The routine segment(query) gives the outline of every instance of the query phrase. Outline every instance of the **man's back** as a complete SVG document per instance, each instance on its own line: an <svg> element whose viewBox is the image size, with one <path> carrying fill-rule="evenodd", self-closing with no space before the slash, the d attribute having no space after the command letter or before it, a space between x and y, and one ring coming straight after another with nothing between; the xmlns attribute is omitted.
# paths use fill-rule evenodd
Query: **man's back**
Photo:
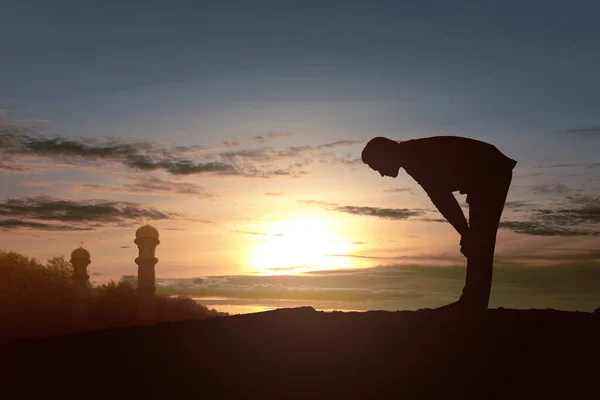
<svg viewBox="0 0 600 400"><path fill-rule="evenodd" d="M422 186L428 191L461 191L461 193L467 193L488 183L499 172L513 169L517 162L507 157L491 144L468 138L452 136L438 136L411 140L400 143L402 150L402 165L406 171L410 175Z"/></svg>

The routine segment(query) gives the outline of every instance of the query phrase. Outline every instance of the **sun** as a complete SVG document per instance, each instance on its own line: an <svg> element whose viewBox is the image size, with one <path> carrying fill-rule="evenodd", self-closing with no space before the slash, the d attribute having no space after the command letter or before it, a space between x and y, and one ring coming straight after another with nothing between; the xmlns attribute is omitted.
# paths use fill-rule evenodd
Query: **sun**
<svg viewBox="0 0 600 400"><path fill-rule="evenodd" d="M349 258L342 256L349 253L352 245L347 241L338 239L334 233L332 221L317 216L300 214L271 225L267 230L265 239L254 247L251 267L262 274L285 274L337 268L351 268L351 262Z"/></svg>

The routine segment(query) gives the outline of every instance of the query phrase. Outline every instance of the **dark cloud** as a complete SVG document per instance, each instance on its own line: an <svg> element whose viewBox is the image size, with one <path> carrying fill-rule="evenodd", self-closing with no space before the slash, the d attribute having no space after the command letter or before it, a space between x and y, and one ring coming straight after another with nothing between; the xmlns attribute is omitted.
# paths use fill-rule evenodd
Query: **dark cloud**
<svg viewBox="0 0 600 400"><path fill-rule="evenodd" d="M359 158L337 158L339 159L335 159L330 163L335 164L346 165L353 166L361 164L363 164L362 160Z"/></svg>
<svg viewBox="0 0 600 400"><path fill-rule="evenodd" d="M140 171L151 171L162 170L174 175L184 175L208 173L213 173L231 175L243 175L232 165L217 161L203 162L197 162L187 159L177 158L179 159L169 158L165 158L156 160L149 156L141 155L135 155L127 157L122 163L129 168Z"/></svg>
<svg viewBox="0 0 600 400"><path fill-rule="evenodd" d="M527 221L502 221L500 227L504 229L509 229L519 233L540 236L600 236L600 197L577 195L570 195L565 197L565 201L563 205L552 209L535 209L531 212Z"/></svg>
<svg viewBox="0 0 600 400"><path fill-rule="evenodd" d="M118 186L108 186L92 184L85 184L81 186L96 190L106 192L133 193L140 193L160 195L184 195L188 196L210 198L215 196L211 193L207 192L203 187L195 184L183 182L168 181L154 176L144 176L134 179L134 182Z"/></svg>
<svg viewBox="0 0 600 400"><path fill-rule="evenodd" d="M325 149L329 149L339 147L365 143L365 141L363 140L340 140L342 141L338 141L319 145L316 148L320 150Z"/></svg>
<svg viewBox="0 0 600 400"><path fill-rule="evenodd" d="M510 254L497 254L494 259L502 263L509 263L514 264L519 262L523 263L532 261L568 263L569 265L581 262L592 266L596 261L600 261L600 250L596 249L576 248L538 248L528 253L521 251Z"/></svg>
<svg viewBox="0 0 600 400"><path fill-rule="evenodd" d="M505 204L505 209L519 210L523 208L532 206L532 204L528 200L526 201L506 201Z"/></svg>
<svg viewBox="0 0 600 400"><path fill-rule="evenodd" d="M303 156L310 156L312 152L315 148L312 146L293 146L295 147L280 148L264 147L253 149L243 149L231 151L226 151L214 156L216 157L220 157L233 162L243 159L258 162L270 162L280 160L286 158L295 158Z"/></svg>
<svg viewBox="0 0 600 400"><path fill-rule="evenodd" d="M263 135L258 135L250 139L250 141L254 142L263 143L270 140L284 139L299 135L297 134L299 133L281 132L273 132Z"/></svg>
<svg viewBox="0 0 600 400"><path fill-rule="evenodd" d="M423 214L423 211L418 210L400 209L381 208L377 207L353 206L342 206L334 208L338 211L356 215L370 216L387 219L406 219Z"/></svg>
<svg viewBox="0 0 600 400"><path fill-rule="evenodd" d="M216 155L232 162L242 159L258 162L270 162L290 158L304 158L303 165L307 165L312 162L307 158L331 158L332 154L323 153L323 151L362 142L363 141L356 141L344 140L313 146L295 146L283 148L264 147L253 149L244 149L233 151L227 151ZM351 160L352 164L355 161Z"/></svg>
<svg viewBox="0 0 600 400"><path fill-rule="evenodd" d="M411 189L409 188L397 188L393 189L388 189L383 191L386 193L400 193L407 192L412 194L413 193Z"/></svg>
<svg viewBox="0 0 600 400"><path fill-rule="evenodd" d="M140 171L164 171L174 175L207 174L268 177L288 174L288 172L278 169L265 171L255 166L241 166L226 161L227 156L223 157L216 156L223 159L199 161L184 157L183 155L193 153L212 150L203 146L179 146L165 147L161 144L141 141L128 143L121 138L85 139L69 139L58 136L50 137L35 134L32 130L21 126L2 124L0 128L0 151L5 157L16 156L44 157L70 164L88 164L92 162L117 162L133 170ZM2 161L2 167L6 170L19 171L24 167ZM238 145L231 141L225 141L222 146L227 147Z"/></svg>
<svg viewBox="0 0 600 400"><path fill-rule="evenodd" d="M514 201L506 203L505 208L520 212L522 208L527 208L524 220L505 220L500 222L499 228L513 231L518 233L536 236L600 236L600 196L586 196L578 194L564 196L575 191L561 185L540 185L537 190L549 193L553 191L561 195L561 201L556 202L560 205L553 208L539 208L535 203L531 204L527 201ZM418 221L448 223L444 218L418 218Z"/></svg>
<svg viewBox="0 0 600 400"><path fill-rule="evenodd" d="M129 245L124 245L119 247L122 249L132 248L131 247L130 245Z"/></svg>
<svg viewBox="0 0 600 400"><path fill-rule="evenodd" d="M176 218L179 214L160 211L151 207L144 207L136 203L99 200L78 201L64 200L48 197L34 197L19 199L10 199L0 202L0 220L4 228L16 228L25 227L48 230L88 230L105 226L125 227L135 225L147 220L167 220ZM49 224L50 220L55 223L60 222L70 224L58 226Z"/></svg>
<svg viewBox="0 0 600 400"><path fill-rule="evenodd" d="M540 168L555 168L572 167L581 166L587 164L577 163L558 163L560 164L542 165L537 167Z"/></svg>
<svg viewBox="0 0 600 400"><path fill-rule="evenodd" d="M428 222L445 223L449 222L445 219L441 218L420 218L419 221Z"/></svg>
<svg viewBox="0 0 600 400"><path fill-rule="evenodd" d="M323 151L350 145L358 142L346 140L323 144L316 146L300 146L281 148L264 147L256 149L230 150L240 144L237 140L223 141L220 147L168 145L156 142L129 141L116 137L74 139L57 136L38 134L34 129L0 122L0 169L13 172L21 172L25 167L13 162L5 161L19 156L45 158L66 164L83 165L108 165L117 163L135 171L163 171L173 175L196 175L200 174L266 178L280 176L296 176L307 172L296 170L300 166L308 165L320 158L330 158L335 162L355 162L344 158L337 158ZM287 133L272 133L262 136L262 141L292 136ZM286 167L275 166L271 163L293 158L293 163Z"/></svg>
<svg viewBox="0 0 600 400"><path fill-rule="evenodd" d="M111 158L112 159L136 155L144 147L144 143L130 144L121 143L111 140L99 145L95 140L76 140L59 137L47 137L36 135L29 129L14 125L0 125L0 149L8 154L25 155L32 155L52 157L76 158L92 160Z"/></svg>
<svg viewBox="0 0 600 400"><path fill-rule="evenodd" d="M44 157L55 159L68 163L77 164L99 161L117 161L132 169L144 171L163 170L172 174L183 175L195 173L222 172L231 173L235 172L233 166L217 162L197 163L191 160L176 157L177 152L188 152L202 148L197 146L188 147L180 146L173 148L162 148L157 144L145 142L137 142L127 143L119 138L106 138L101 141L97 139L68 139L60 136L48 137L35 134L29 129L14 125L5 125L0 125L0 149L4 154Z"/></svg>
<svg viewBox="0 0 600 400"><path fill-rule="evenodd" d="M572 135L588 136L593 137L600 137L600 127L588 127L586 128L574 128L562 130L560 130L557 132L561 134Z"/></svg>
<svg viewBox="0 0 600 400"><path fill-rule="evenodd" d="M29 228L31 229L49 231L80 231L91 230L94 228L76 226L72 225L61 225L19 220L15 219L7 219L1 220L0 218L0 228L7 229Z"/></svg>
<svg viewBox="0 0 600 400"><path fill-rule="evenodd" d="M506 207L517 210L526 206L531 206L529 211L527 220L515 221L502 221L499 226L502 229L511 230L517 233L539 236L600 236L600 197L576 195L564 196L565 202L563 206L552 209L531 208L536 205L530 205L525 201L508 202ZM296 200L301 203L318 205L332 211L337 211L355 215L370 216L389 219L405 220L425 215L428 210L414 209L396 209L373 207L340 205L333 203L314 200ZM542 187L537 190L555 190L562 194L570 192L567 187L557 186ZM444 218L421 217L413 220L426 222L447 223Z"/></svg>
<svg viewBox="0 0 600 400"><path fill-rule="evenodd" d="M138 182L124 185L125 188L134 192L163 192L172 193L193 195L207 197L211 197L212 195L206 192L205 189L198 185L190 183L182 182L165 181L157 177L150 176L141 178Z"/></svg>
<svg viewBox="0 0 600 400"><path fill-rule="evenodd" d="M556 194L563 195L572 191L572 189L565 185L558 183L554 184L548 184L534 185L532 188L533 192L537 194L545 194L543 195L552 194Z"/></svg>
<svg viewBox="0 0 600 400"><path fill-rule="evenodd" d="M535 220L531 221L501 221L498 228L511 230L518 233L536 236L596 236L600 234L600 232L591 230L585 230L554 225L553 225L542 220Z"/></svg>
<svg viewBox="0 0 600 400"><path fill-rule="evenodd" d="M424 214L423 210L396 209L375 207L361 206L339 205L335 203L332 203L315 200L297 200L297 202L308 204L320 205L332 211L337 211L355 215L369 216L387 219L393 219L397 220L402 219L406 219Z"/></svg>

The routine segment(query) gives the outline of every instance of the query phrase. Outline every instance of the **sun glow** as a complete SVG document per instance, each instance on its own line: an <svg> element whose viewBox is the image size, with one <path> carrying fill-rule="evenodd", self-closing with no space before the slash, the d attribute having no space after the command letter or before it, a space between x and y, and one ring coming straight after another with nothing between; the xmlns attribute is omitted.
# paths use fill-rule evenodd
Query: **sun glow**
<svg viewBox="0 0 600 400"><path fill-rule="evenodd" d="M330 221L315 216L299 215L272 225L267 230L265 240L255 246L251 266L261 274L282 274L339 268L351 268L350 258L342 257L350 252L352 245L347 241L338 239L332 229Z"/></svg>

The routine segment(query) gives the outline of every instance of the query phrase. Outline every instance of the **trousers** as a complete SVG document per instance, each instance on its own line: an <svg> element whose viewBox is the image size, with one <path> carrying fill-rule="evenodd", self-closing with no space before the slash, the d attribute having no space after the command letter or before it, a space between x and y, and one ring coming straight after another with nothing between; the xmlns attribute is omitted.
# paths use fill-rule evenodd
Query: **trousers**
<svg viewBox="0 0 600 400"><path fill-rule="evenodd" d="M475 303L478 307L487 308L491 290L495 248L497 232L513 174L512 169L496 174L468 194L466 200L469 206L469 221L470 233L477 241L477 246L473 246L473 251L468 255L467 262L466 281L460 300L464 302Z"/></svg>

